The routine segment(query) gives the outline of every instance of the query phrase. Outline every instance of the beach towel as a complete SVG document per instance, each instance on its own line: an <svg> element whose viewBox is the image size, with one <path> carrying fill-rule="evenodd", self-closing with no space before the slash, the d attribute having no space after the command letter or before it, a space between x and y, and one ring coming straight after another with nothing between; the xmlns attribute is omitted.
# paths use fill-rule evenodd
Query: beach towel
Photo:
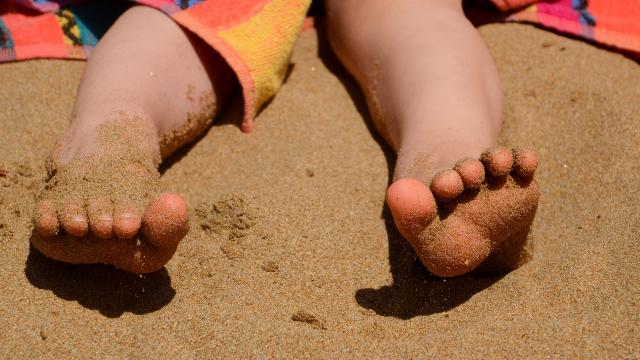
<svg viewBox="0 0 640 360"><path fill-rule="evenodd" d="M574 35L591 41L631 53L635 59L640 59L640 0L548 0L544 1L528 0L491 0L499 9L506 13L502 20L531 23L563 33Z"/></svg>
<svg viewBox="0 0 640 360"><path fill-rule="evenodd" d="M302 26L311 0L157 0L117 1L63 0L52 1L40 0L0 0L0 62L42 58L86 59L109 26L132 4L151 6L164 12L182 26L196 34L223 56L239 79L244 100L243 131L250 132L254 127L254 118L261 107L273 97L284 80L294 42ZM510 21L531 23L615 48L632 54L635 58L640 59L640 0L491 0L503 13L490 16L493 21Z"/></svg>
<svg viewBox="0 0 640 360"><path fill-rule="evenodd" d="M98 1L60 0L56 1L34 0L1 0L0 5L0 62L14 61L38 58L86 59L95 45L108 28L132 3L153 7L165 13L180 25L199 36L226 60L235 73L241 86L244 100L243 131L250 132L254 127L254 117L262 106L272 98L282 83L286 74L293 45L300 31L311 0L149 0L127 1Z"/></svg>

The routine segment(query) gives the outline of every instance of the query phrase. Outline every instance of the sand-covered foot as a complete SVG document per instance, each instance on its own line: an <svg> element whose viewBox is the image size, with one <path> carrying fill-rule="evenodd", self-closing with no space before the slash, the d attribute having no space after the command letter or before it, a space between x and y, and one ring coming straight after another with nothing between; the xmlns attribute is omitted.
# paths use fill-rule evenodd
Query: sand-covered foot
<svg viewBox="0 0 640 360"><path fill-rule="evenodd" d="M161 193L159 187L157 136L155 129L146 122L139 119L125 118L101 124L95 131L70 129L53 151L48 166L49 176L44 188L38 196L34 216L34 232L31 240L33 245L47 257L70 263L101 263L110 264L130 272L141 273L151 272L162 268L174 254L178 244L188 231L188 211L186 202L180 195L172 193Z"/></svg>
<svg viewBox="0 0 640 360"><path fill-rule="evenodd" d="M480 159L466 159L458 162L453 169L440 172L434 176L428 188L420 179L402 178L394 182L388 189L387 200L398 230L410 243L424 264L433 274L444 277L458 276L476 269L488 259L486 264L501 270L511 270L523 262L523 247L537 208L539 194L537 184L533 178L538 162L535 152L524 149L515 149L511 151L501 147L493 147L484 152Z"/></svg>

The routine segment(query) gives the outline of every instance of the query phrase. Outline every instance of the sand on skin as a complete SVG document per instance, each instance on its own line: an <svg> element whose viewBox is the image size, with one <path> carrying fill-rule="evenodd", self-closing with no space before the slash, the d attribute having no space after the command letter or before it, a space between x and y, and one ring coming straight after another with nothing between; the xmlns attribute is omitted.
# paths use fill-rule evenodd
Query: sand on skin
<svg viewBox="0 0 640 360"><path fill-rule="evenodd" d="M0 125L0 167L7 175L0 178L0 290L0 357L22 358L34 353L48 357L227 357L284 357L312 355L329 358L373 354L390 357L523 357L574 356L608 358L638 358L640 339L639 300L640 152L640 67L625 57L523 25L491 25L480 28L499 67L506 95L503 144L530 146L540 153L541 202L534 225L535 243L534 260L502 278L458 278L445 281L429 277L396 232L382 206L393 159L368 131L364 102L352 82L342 72L338 78L318 56L317 37L313 32L303 34L293 56L294 69L282 91L258 118L256 131L248 136L230 123L239 118L238 110L229 112L226 124L215 126L181 157L174 157L160 180L164 189L184 193L192 208L191 230L164 271L141 278L99 266L70 266L48 261L29 249L30 220L35 194L46 174L43 159L67 120L84 63L67 61L38 61L0 65Z"/></svg>

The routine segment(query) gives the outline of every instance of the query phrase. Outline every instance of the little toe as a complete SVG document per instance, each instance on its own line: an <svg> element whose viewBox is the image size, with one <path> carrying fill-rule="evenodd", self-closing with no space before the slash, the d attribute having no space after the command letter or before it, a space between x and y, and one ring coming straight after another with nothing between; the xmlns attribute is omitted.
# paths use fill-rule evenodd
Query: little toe
<svg viewBox="0 0 640 360"><path fill-rule="evenodd" d="M396 226L402 235L406 238L410 238L414 237L428 225L436 215L437 209L435 199L431 192L421 181L411 178L406 178L395 181L388 189L386 196L386 201L391 211Z"/></svg>
<svg viewBox="0 0 640 360"><path fill-rule="evenodd" d="M442 201L451 201L460 195L464 190L464 184L462 178L455 170L445 170L435 175L432 180L430 188L436 198Z"/></svg>
<svg viewBox="0 0 640 360"><path fill-rule="evenodd" d="M182 238L187 234L189 226L188 218L188 205L182 196L176 193L164 193L152 201L147 208L142 220L142 229L145 240L159 247L175 247Z"/></svg>
<svg viewBox="0 0 640 360"><path fill-rule="evenodd" d="M484 167L480 161L472 158L468 158L457 163L454 168L457 171L461 178L465 188L470 189L475 189L480 188L485 179L485 172Z"/></svg>
<svg viewBox="0 0 640 360"><path fill-rule="evenodd" d="M513 150L513 154L514 164L513 169L514 173L520 177L525 178L531 178L534 174L537 168L538 164L538 159L537 155L533 150L521 148L517 148Z"/></svg>
<svg viewBox="0 0 640 360"><path fill-rule="evenodd" d="M113 236L113 225L114 221L113 216L113 206L111 200L103 197L94 200L90 202L87 209L91 231L99 238L108 239Z"/></svg>
<svg viewBox="0 0 640 360"><path fill-rule="evenodd" d="M119 239L132 239L138 232L141 225L141 217L135 207L126 201L116 202L114 207L113 226L113 232Z"/></svg>
<svg viewBox="0 0 640 360"><path fill-rule="evenodd" d="M38 202L35 209L34 224L34 228L39 235L46 238L49 238L57 235L59 228L59 223L56 215L56 211L53 202L47 200Z"/></svg>
<svg viewBox="0 0 640 360"><path fill-rule="evenodd" d="M505 176L510 173L513 165L513 159L511 151L503 147L499 146L495 146L488 149L482 154L480 159L491 176L498 177Z"/></svg>
<svg viewBox="0 0 640 360"><path fill-rule="evenodd" d="M82 237L88 235L89 227L86 212L82 202L77 200L68 200L63 202L62 206L58 211L58 221L67 234L76 237Z"/></svg>

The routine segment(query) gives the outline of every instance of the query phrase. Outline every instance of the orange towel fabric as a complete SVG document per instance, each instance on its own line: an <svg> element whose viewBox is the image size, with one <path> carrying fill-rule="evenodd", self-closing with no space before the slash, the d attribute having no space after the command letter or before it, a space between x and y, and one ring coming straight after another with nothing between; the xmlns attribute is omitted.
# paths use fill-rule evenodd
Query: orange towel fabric
<svg viewBox="0 0 640 360"><path fill-rule="evenodd" d="M42 58L69 58L82 59L87 58L100 37L123 11L133 3L149 6L161 10L181 25L199 36L208 44L218 51L235 72L242 88L244 103L243 131L250 132L254 127L254 117L262 106L273 97L284 80L293 46L302 27L311 0L143 0L127 2L117 1L79 1L5 0L0 5L0 62Z"/></svg>
<svg viewBox="0 0 640 360"><path fill-rule="evenodd" d="M533 23L562 32L578 36L599 43L632 53L636 57L640 58L640 0L634 0L529 0L492 0L497 7L508 13L503 20Z"/></svg>
<svg viewBox="0 0 640 360"><path fill-rule="evenodd" d="M253 119L261 106L274 96L283 81L288 67L291 51L303 24L311 0L257 0L247 1L226 0L222 1L205 1L184 11L171 15L173 19L202 38L222 55L234 70L241 84L245 103L242 130L249 133L254 127Z"/></svg>

